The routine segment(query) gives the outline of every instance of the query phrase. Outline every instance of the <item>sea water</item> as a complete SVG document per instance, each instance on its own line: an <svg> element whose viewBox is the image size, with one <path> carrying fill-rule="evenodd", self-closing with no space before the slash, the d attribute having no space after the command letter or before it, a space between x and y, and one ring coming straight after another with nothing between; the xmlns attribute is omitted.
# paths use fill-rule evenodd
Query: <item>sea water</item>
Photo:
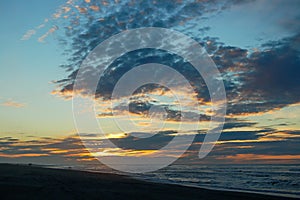
<svg viewBox="0 0 300 200"><path fill-rule="evenodd" d="M206 188L224 190L250 192L292 197L300 197L300 165L172 165L164 169L158 171L145 174L136 175L137 177L151 181L171 183Z"/></svg>
<svg viewBox="0 0 300 200"><path fill-rule="evenodd" d="M77 169L100 172L125 174L133 177L139 179L155 182L175 184L204 188L231 191L237 191L266 194L279 196L294 197L300 198L300 165L288 165L280 164L273 165L269 164L265 165L192 165L174 164L172 165L154 172L139 174L128 174L120 172L117 172L102 165L89 165L77 166Z"/></svg>

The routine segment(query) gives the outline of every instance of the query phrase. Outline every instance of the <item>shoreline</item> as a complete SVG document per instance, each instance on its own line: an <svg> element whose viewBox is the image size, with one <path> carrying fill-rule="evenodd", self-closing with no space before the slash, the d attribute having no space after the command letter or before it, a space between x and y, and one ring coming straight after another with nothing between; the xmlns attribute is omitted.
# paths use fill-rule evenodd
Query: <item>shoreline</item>
<svg viewBox="0 0 300 200"><path fill-rule="evenodd" d="M300 199L300 196L298 197L292 193L291 194L287 194L274 191L272 192L268 191L250 190L236 189L222 188L210 187L202 186L198 186L190 184L186 184L172 183L166 181L164 182L165 181L158 182L160 181L145 180L141 178L141 179L138 178L137 180L140 180L148 182L154 183L165 184L181 186L193 188L203 189L208 190L218 191L229 192L234 192L241 193L254 194L272 196L285 198ZM134 178L135 180L135 177L131 177Z"/></svg>
<svg viewBox="0 0 300 200"><path fill-rule="evenodd" d="M300 199L296 198L279 196L256 193L233 191L227 191L215 189L210 189L173 184L148 181L142 180L124 175L120 175L107 173L82 171L71 169L56 169L32 165L32 166L17 164L0 164L0 190L2 199L22 199L26 198L35 199L110 199L165 199L208 199L244 199L242 200L258 199L275 200Z"/></svg>
<svg viewBox="0 0 300 200"><path fill-rule="evenodd" d="M165 181L158 180L146 179L141 176L137 176L125 174L121 172L116 171L112 172L102 172L98 170L93 170L77 169L79 168L68 166L62 167L58 165L44 165L34 164L34 166L43 167L41 168L60 169L71 170L85 172L100 173L109 174L113 174L127 176L131 178L139 181L143 181L153 183L174 185L178 186L182 186L194 188L212 190L217 191L232 192L236 192L254 194L258 194L271 196L280 197L284 197L296 199L300 199L300 196L293 193L282 192L278 191L260 190L242 189L232 188L214 187L202 186L191 184L180 183ZM279 164L282 165L288 165L290 166L292 164ZM236 164L237 166L242 165L240 164ZM22 165L28 165L26 164L19 164ZM231 166L233 165L231 164L227 164ZM265 164L259 164L262 165L267 165ZM249 165L247 164L242 164L245 165ZM273 164L269 164L272 165L273 167ZM298 165L294 164L295 166Z"/></svg>

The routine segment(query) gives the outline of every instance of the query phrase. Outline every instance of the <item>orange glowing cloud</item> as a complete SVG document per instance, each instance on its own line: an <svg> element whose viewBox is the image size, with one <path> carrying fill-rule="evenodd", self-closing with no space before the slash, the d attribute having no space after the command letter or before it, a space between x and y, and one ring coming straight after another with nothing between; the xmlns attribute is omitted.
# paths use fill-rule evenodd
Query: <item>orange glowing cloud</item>
<svg viewBox="0 0 300 200"><path fill-rule="evenodd" d="M101 9L97 6L95 5L91 5L93 6L90 6L90 9L94 11L99 11Z"/></svg>
<svg viewBox="0 0 300 200"><path fill-rule="evenodd" d="M20 108L25 107L25 104L23 103L19 103L11 100L7 100L9 101L4 101L6 102L2 103L3 106L10 107Z"/></svg>
<svg viewBox="0 0 300 200"><path fill-rule="evenodd" d="M19 154L15 154L11 155L0 153L0 157L10 158L14 158L29 157L34 157L45 156L49 156L49 154L39 153L31 153Z"/></svg>
<svg viewBox="0 0 300 200"><path fill-rule="evenodd" d="M49 35L54 33L55 31L59 29L58 26L54 26L50 28L45 34L38 38L39 43L40 42L44 42L45 40Z"/></svg>

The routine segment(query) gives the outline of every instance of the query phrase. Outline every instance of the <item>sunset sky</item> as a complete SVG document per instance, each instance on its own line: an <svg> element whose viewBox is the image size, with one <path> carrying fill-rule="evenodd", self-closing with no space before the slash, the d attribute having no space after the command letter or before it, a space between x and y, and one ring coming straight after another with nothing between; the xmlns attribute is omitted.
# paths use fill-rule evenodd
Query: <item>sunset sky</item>
<svg viewBox="0 0 300 200"><path fill-rule="evenodd" d="M105 143L95 154L99 156L115 155L150 156L153 151L176 136L183 137L188 133L196 136L193 144L183 157L195 163L300 163L300 11L300 2L296 0L222 1L131 1L98 1L88 0L82 1L70 0L66 1L50 0L45 1L33 0L26 1L13 0L0 2L0 22L1 28L0 67L0 162L31 162L48 164L85 163L94 161L93 156L83 146L75 128L72 110L72 89L76 74L82 60L99 44L106 39L124 30L143 27L164 27L181 32L194 39L204 47L221 72L227 96L227 114L223 132L213 150L207 157L201 160L196 157L207 129L211 112L209 95L204 86L198 87L201 77L194 77L193 72L182 60L178 61L175 55L170 56L173 61L163 61L168 57L165 52L143 51L144 55L151 57L153 61L164 64L170 64L181 73L185 75L195 88L194 100L202 105L201 110L194 111L195 104L188 104L183 111L200 115L201 127L197 130L189 128L189 124L198 123L199 117L185 124L186 131L176 129L180 113L175 105L166 105L174 102L169 91L160 87L152 88L143 88L150 93L145 96L136 95L139 100L130 102L131 110L127 114L132 115L141 128L125 134L109 122L112 117L123 117L122 100L116 102L117 116L111 116L107 107L112 86L123 73L131 69L135 63L145 64L147 60L139 60L139 52L134 52L121 58L122 64L115 63L106 73L99 85L97 109L99 120L107 120L105 128L111 141L125 148L121 151L105 148ZM133 137L134 133L151 134L154 130L146 125L148 119L144 119L147 109L154 105L165 105L168 119L153 141L143 140L139 142ZM86 133L86 137L95 138L94 133ZM185 90L181 90L182 97L188 95ZM161 152L171 156L172 152Z"/></svg>

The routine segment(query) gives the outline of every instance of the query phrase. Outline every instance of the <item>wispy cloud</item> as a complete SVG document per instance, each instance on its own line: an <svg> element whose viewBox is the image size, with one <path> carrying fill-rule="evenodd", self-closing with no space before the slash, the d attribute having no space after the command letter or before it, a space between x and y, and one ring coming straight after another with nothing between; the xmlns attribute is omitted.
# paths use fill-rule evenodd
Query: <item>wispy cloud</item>
<svg viewBox="0 0 300 200"><path fill-rule="evenodd" d="M35 33L36 35L36 30L32 29L30 30L29 30L22 36L21 40L29 40Z"/></svg>
<svg viewBox="0 0 300 200"><path fill-rule="evenodd" d="M32 36L36 34L38 30L43 28L44 27L45 27L49 20L49 19L46 18L43 23L42 23L36 27L27 31L22 37L21 40L28 40L32 38Z"/></svg>
<svg viewBox="0 0 300 200"><path fill-rule="evenodd" d="M38 41L41 42L45 42L45 40L49 35L53 33L57 30L58 30L58 27L56 26L54 26L50 28L45 34L38 38Z"/></svg>
<svg viewBox="0 0 300 200"><path fill-rule="evenodd" d="M48 27L50 27L46 25L50 23L48 22L53 22L60 19L62 16L65 20L66 19L69 17L67 14L72 8L75 9L79 6L77 5L75 5L73 0L68 0L57 9L52 15L47 18L45 18L43 22L39 25L29 30L22 36L21 40L27 40L31 39L31 37L37 33L39 29L45 28ZM54 25L53 25L49 30L38 38L39 43L40 42L44 42L45 38L58 29L58 26ZM95 9L94 7L90 9Z"/></svg>
<svg viewBox="0 0 300 200"><path fill-rule="evenodd" d="M8 100L6 101L1 104L2 106L11 107L20 108L25 107L25 104L24 103L20 103L12 100Z"/></svg>

